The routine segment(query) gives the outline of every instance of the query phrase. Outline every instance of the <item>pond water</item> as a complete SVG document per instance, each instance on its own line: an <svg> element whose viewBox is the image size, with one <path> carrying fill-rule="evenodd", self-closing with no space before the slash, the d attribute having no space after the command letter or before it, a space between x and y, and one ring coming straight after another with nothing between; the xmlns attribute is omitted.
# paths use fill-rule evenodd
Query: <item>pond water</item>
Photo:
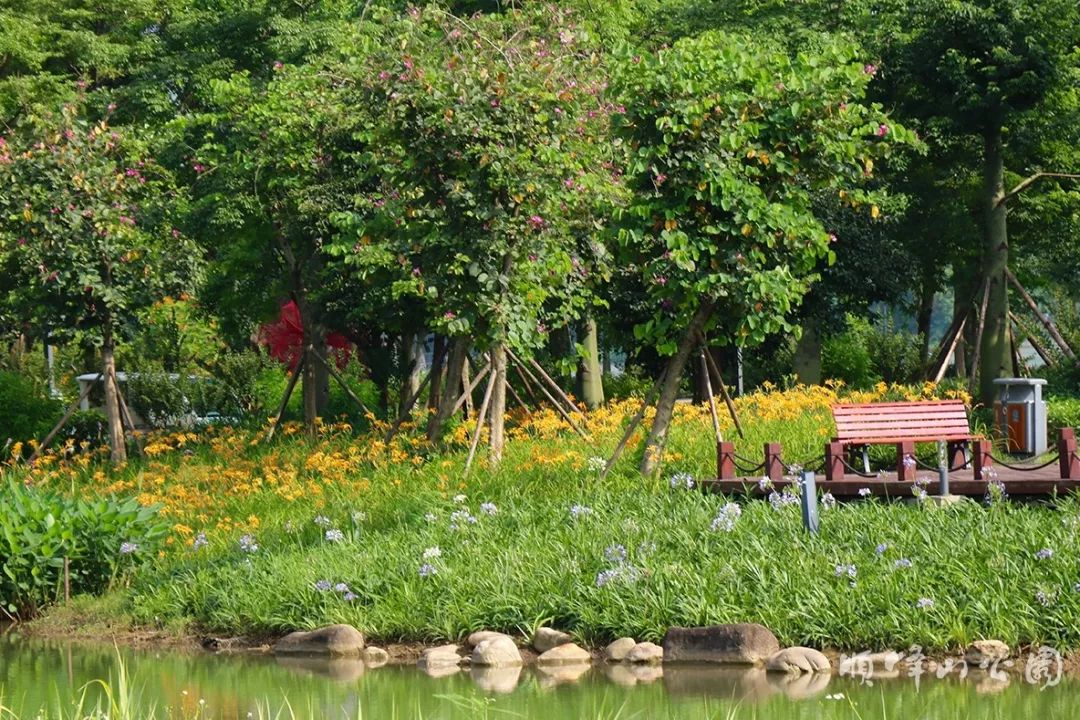
<svg viewBox="0 0 1080 720"><path fill-rule="evenodd" d="M700 666L651 668L595 667L585 671L547 672L534 668L490 671L464 670L442 677L431 677L411 667L366 668L358 661L273 658L265 655L226 655L24 640L12 632L0 638L0 718L72 717L72 700L85 692L84 708L90 710L103 696L104 689L91 681L103 679L118 689L121 667L126 672L133 717L174 718L390 719L515 718L626 720L633 718L767 718L781 720L852 718L865 720L997 718L1003 720L1072 718L1080 699L1080 683L1066 679L1043 690L1015 674L1008 683L997 682L975 670L967 678L923 676L917 685L911 678L860 680L832 675L792 680L758 670L734 671Z"/></svg>

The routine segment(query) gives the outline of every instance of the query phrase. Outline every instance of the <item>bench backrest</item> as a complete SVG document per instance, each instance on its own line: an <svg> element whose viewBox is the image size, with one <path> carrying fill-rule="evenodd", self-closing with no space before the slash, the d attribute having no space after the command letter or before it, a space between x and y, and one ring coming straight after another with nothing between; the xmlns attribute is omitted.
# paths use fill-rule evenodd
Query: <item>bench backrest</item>
<svg viewBox="0 0 1080 720"><path fill-rule="evenodd" d="M862 404L841 404L831 407L836 425L836 441L854 444L892 443L907 440L919 442L930 442L940 440L960 440L972 438L966 408L962 400L897 402Z"/></svg>

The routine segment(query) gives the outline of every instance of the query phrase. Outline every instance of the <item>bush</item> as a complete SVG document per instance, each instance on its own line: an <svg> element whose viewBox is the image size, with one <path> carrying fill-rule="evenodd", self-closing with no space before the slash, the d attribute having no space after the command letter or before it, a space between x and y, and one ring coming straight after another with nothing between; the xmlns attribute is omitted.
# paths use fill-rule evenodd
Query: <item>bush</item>
<svg viewBox="0 0 1080 720"><path fill-rule="evenodd" d="M75 412L65 425L62 431L63 437L73 439L75 443L88 442L92 445L99 445L107 442L107 418L103 411L94 409L84 411L80 410Z"/></svg>
<svg viewBox="0 0 1080 720"><path fill-rule="evenodd" d="M0 372L0 447L9 442L25 441L35 438L39 439L47 433L59 418L61 411L61 404L56 400L49 397L29 379L19 374L10 372Z"/></svg>
<svg viewBox="0 0 1080 720"><path fill-rule="evenodd" d="M1055 442L1059 430L1063 428L1080 428L1080 398L1054 396L1047 399L1048 425L1048 439L1051 443Z"/></svg>
<svg viewBox="0 0 1080 720"><path fill-rule="evenodd" d="M827 339L822 346L822 374L824 378L840 380L855 388L868 388L880 379L874 372L870 353L860 334L851 328L849 323L849 329L842 333Z"/></svg>
<svg viewBox="0 0 1080 720"><path fill-rule="evenodd" d="M27 615L63 596L64 560L68 559L71 593L98 593L104 590L127 568L152 555L168 527L156 519L157 507L143 508L133 499L122 501L111 499L86 500L66 498L10 480L0 486L0 505L5 509L0 515L0 599L6 612L12 615Z"/></svg>

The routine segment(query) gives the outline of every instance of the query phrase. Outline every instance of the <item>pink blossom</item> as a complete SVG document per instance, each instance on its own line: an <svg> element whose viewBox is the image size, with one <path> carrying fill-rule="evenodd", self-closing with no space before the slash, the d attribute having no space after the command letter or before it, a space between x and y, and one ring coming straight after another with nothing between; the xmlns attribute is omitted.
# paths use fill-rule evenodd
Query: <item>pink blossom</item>
<svg viewBox="0 0 1080 720"><path fill-rule="evenodd" d="M283 63L279 61L275 61L273 64L273 69L276 71L280 71L283 67Z"/></svg>
<svg viewBox="0 0 1080 720"><path fill-rule="evenodd" d="M834 233L829 233L828 238L829 236L829 242L832 243L836 243L838 240L837 235Z"/></svg>
<svg viewBox="0 0 1080 720"><path fill-rule="evenodd" d="M111 112L115 111L117 107L116 103L109 103L107 107L107 111Z"/></svg>
<svg viewBox="0 0 1080 720"><path fill-rule="evenodd" d="M197 173L201 173L206 170L206 166L198 162L194 162L192 165L193 170Z"/></svg>
<svg viewBox="0 0 1080 720"><path fill-rule="evenodd" d="M879 124L876 133L877 137L885 137L889 132L889 127L884 124Z"/></svg>
<svg viewBox="0 0 1080 720"><path fill-rule="evenodd" d="M569 189L572 189L574 186L574 180L571 178L567 178L564 182L564 186Z"/></svg>
<svg viewBox="0 0 1080 720"><path fill-rule="evenodd" d="M421 269L418 267L413 267L412 270L412 275L415 277L419 277L421 274Z"/></svg>
<svg viewBox="0 0 1080 720"><path fill-rule="evenodd" d="M180 237L180 232L177 228L172 228L171 233L172 237L175 239Z"/></svg>
<svg viewBox="0 0 1080 720"><path fill-rule="evenodd" d="M865 64L863 69L864 73L871 76L875 76L877 72L877 66L871 63Z"/></svg>
<svg viewBox="0 0 1080 720"><path fill-rule="evenodd" d="M500 107L500 102L498 98L493 98L490 102L491 107L496 108Z"/></svg>
<svg viewBox="0 0 1080 720"><path fill-rule="evenodd" d="M384 71L379 72L378 77L380 81L385 81L389 79L390 78L390 74L389 72L384 70Z"/></svg>
<svg viewBox="0 0 1080 720"><path fill-rule="evenodd" d="M666 181L667 177L664 173L656 173L654 178L654 182L657 187L661 185Z"/></svg>
<svg viewBox="0 0 1080 720"><path fill-rule="evenodd" d="M540 229L545 225L545 221L541 216L537 215L532 215L529 219L529 223L536 229Z"/></svg>
<svg viewBox="0 0 1080 720"><path fill-rule="evenodd" d="M659 285L663 286L667 284L667 277L663 275L659 275L654 278L654 282Z"/></svg>
<svg viewBox="0 0 1080 720"><path fill-rule="evenodd" d="M444 314L444 319L448 321L452 321L456 318L456 314L452 311L447 310Z"/></svg>

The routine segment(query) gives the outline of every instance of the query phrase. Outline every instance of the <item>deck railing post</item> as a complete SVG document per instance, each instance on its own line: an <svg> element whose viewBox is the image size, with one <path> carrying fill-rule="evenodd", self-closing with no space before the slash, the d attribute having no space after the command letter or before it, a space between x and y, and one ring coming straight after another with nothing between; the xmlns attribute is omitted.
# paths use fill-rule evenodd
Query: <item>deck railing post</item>
<svg viewBox="0 0 1080 720"><path fill-rule="evenodd" d="M774 481L782 480L784 475L784 469L781 457L782 445L779 443L764 443L764 475Z"/></svg>
<svg viewBox="0 0 1080 720"><path fill-rule="evenodd" d="M1062 479L1080 479L1080 459L1077 455L1077 442L1074 428L1061 428L1058 446L1060 475Z"/></svg>
<svg viewBox="0 0 1080 720"><path fill-rule="evenodd" d="M972 442L973 452L972 461L973 475L974 479L980 481L987 481L993 465L993 461L991 457L991 441L981 438Z"/></svg>
<svg viewBox="0 0 1080 720"><path fill-rule="evenodd" d="M897 455L897 480L901 482L914 482L917 469L915 463L915 443L912 441L905 440L900 442L896 443Z"/></svg>
<svg viewBox="0 0 1080 720"><path fill-rule="evenodd" d="M844 459L845 449L843 443L837 442L831 442L825 444L825 472L826 480L831 481L844 480L845 474Z"/></svg>
<svg viewBox="0 0 1080 720"><path fill-rule="evenodd" d="M734 460L734 443L727 441L722 441L717 444L717 468L718 478L722 480L731 480L736 478L736 470Z"/></svg>

